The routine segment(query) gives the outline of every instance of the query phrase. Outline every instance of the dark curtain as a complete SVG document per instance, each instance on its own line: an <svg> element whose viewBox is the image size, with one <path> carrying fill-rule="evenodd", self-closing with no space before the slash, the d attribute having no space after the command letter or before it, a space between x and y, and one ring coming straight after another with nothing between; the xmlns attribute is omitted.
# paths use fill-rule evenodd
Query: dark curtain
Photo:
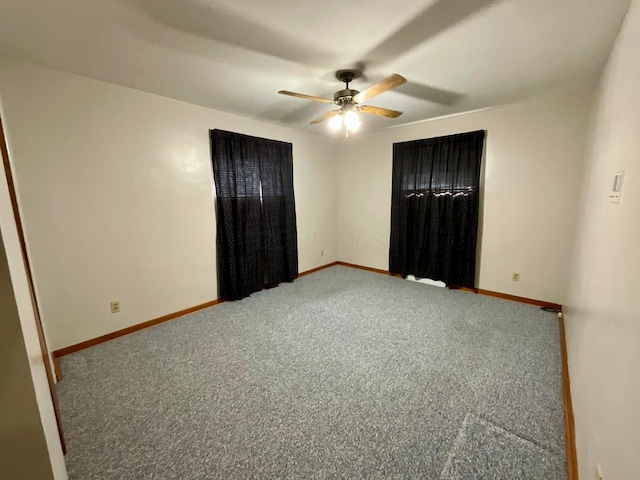
<svg viewBox="0 0 640 480"><path fill-rule="evenodd" d="M296 219L293 186L292 144L213 129L211 134L213 171L216 190L218 278L221 298L232 300L241 299L265 287L273 287L282 282L292 282L297 276L298 272Z"/></svg>
<svg viewBox="0 0 640 480"><path fill-rule="evenodd" d="M484 130L442 137L393 144L393 164L391 229L389 267L391 273L443 281L448 285L474 288L475 280L477 233L478 226L480 169L485 135Z"/></svg>
<svg viewBox="0 0 640 480"><path fill-rule="evenodd" d="M261 158L262 199L263 215L263 230L265 261L265 285L272 288L282 282L292 282L298 274L297 237L296 215L294 199L293 180L292 145L287 143L271 141L264 146L264 154Z"/></svg>

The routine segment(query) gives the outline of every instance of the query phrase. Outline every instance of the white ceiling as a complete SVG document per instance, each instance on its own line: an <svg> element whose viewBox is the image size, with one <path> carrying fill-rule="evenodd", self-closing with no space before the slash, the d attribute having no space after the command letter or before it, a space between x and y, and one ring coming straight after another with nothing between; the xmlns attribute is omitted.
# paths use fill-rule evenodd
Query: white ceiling
<svg viewBox="0 0 640 480"><path fill-rule="evenodd" d="M332 99L333 92L345 87L333 77L335 70L363 63L366 77L355 81L351 87L360 90L394 72L405 76L409 83L366 103L406 112L395 120L366 115L362 127L368 131L471 110L510 103L549 91L595 81L604 65L630 0L314 0L0 0L0 54L222 110L321 133L329 133L325 125L308 125L309 121L326 112L332 106L278 95L280 88Z"/></svg>

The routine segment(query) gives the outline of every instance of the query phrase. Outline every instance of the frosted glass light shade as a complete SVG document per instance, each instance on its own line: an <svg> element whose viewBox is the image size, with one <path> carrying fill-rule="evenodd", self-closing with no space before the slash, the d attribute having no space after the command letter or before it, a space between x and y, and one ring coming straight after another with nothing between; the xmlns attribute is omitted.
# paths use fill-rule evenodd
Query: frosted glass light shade
<svg viewBox="0 0 640 480"><path fill-rule="evenodd" d="M335 115L330 119L329 124L330 128L335 131L339 130L342 126L343 121L341 113L340 115Z"/></svg>
<svg viewBox="0 0 640 480"><path fill-rule="evenodd" d="M344 114L344 123L349 130L353 132L357 130L361 123L359 119L358 115L355 111L351 110Z"/></svg>

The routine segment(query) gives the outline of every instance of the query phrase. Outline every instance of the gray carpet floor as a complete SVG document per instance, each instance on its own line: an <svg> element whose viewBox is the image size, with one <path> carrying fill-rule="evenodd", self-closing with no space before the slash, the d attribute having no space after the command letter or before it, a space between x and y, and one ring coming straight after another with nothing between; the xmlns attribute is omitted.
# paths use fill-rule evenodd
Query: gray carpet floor
<svg viewBox="0 0 640 480"><path fill-rule="evenodd" d="M452 291L337 265L238 302L228 302L61 358L64 378L57 387L68 449L67 464L71 479L445 479L566 479L558 322L555 315L531 306L459 291Z"/></svg>

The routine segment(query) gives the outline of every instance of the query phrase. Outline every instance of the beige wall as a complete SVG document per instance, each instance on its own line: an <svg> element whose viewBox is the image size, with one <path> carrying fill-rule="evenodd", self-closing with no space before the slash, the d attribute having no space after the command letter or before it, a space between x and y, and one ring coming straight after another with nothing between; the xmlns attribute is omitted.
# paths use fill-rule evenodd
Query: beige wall
<svg viewBox="0 0 640 480"><path fill-rule="evenodd" d="M298 221L300 271L307 270L336 260L335 213L335 146L324 137L225 113L99 81L0 57L0 100L34 272L36 287L52 351L217 298L215 228L209 129L220 128L294 143L294 183ZM109 305L114 299L121 302L121 314L110 314Z"/></svg>
<svg viewBox="0 0 640 480"><path fill-rule="evenodd" d="M575 416L580 479L594 479L597 462L601 464L605 479L640 479L640 176L640 2L635 0L628 14L602 79L595 108L589 142L584 190L580 202L582 206L575 244L576 255L570 278L570 291L566 319L570 374ZM608 199L615 172L626 170L620 205L611 204Z"/></svg>
<svg viewBox="0 0 640 480"><path fill-rule="evenodd" d="M479 288L552 302L562 303L565 299L567 274L575 225L589 109L592 101L592 92L583 90L570 93L559 93L516 105L417 124L350 138L342 144L338 178L338 260L384 269L388 268L392 158L392 143L476 130L487 130L484 165L483 205L481 214ZM513 272L521 273L520 283L511 282Z"/></svg>
<svg viewBox="0 0 640 480"><path fill-rule="evenodd" d="M0 158L0 473L0 477L11 479L57 479L62 480L67 478L55 417L28 289L28 285L6 182L4 168Z"/></svg>

